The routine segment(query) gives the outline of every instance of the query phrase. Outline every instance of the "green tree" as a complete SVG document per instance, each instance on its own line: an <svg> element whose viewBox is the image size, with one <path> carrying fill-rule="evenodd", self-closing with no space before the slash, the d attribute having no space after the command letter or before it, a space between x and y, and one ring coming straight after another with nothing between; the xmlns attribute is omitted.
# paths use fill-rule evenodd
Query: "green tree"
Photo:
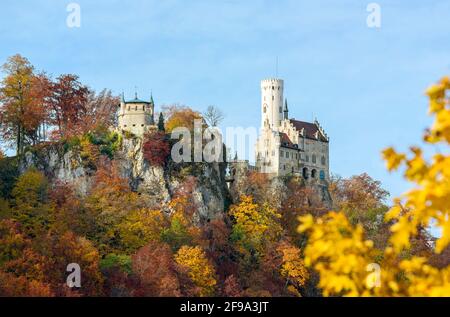
<svg viewBox="0 0 450 317"><path fill-rule="evenodd" d="M164 120L164 116L162 112L160 112L158 122L158 130L163 132L165 131Z"/></svg>

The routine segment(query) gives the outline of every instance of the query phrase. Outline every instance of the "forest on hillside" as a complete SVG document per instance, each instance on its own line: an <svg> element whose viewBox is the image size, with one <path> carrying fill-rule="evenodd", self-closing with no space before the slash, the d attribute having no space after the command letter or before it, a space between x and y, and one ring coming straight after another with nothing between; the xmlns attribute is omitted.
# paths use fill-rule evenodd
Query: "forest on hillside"
<svg viewBox="0 0 450 317"><path fill-rule="evenodd" d="M169 135L174 128L182 126L193 130L193 120L203 118L201 113L185 106L172 106L160 117L156 130L144 136L142 151L146 164L174 172L179 185L166 204L158 206L150 202L122 175L118 156L124 141L135 136L109 129L114 123L119 99L107 90L97 93L82 83L76 74L63 74L54 79L44 72L38 72L26 58L15 54L3 64L4 75L0 84L0 136L2 143L18 154L11 156L0 152L0 296L223 296L227 297L332 296L450 296L450 155L445 151L438 152L427 162L420 147L412 147L410 154L399 153L390 147L381 152L391 172L403 168L404 177L411 183L411 191L394 200L378 181L365 174L345 178L333 176L328 186L333 206L326 205L316 191L297 177L283 177L281 189L274 188L272 180L263 174L248 172L236 191L240 195L228 198L224 211L209 219L198 217L198 205L192 196L193 188L202 183L202 167L195 162L178 168L170 159L171 142ZM61 154L76 153L91 182L86 193L81 194L74 183L57 181L40 166L23 165L29 152L38 157L50 148L56 148ZM425 133L424 141L447 149L450 142L450 79L444 78L426 91L430 101L429 109L436 121ZM81 285L73 287L67 284L67 265L78 264L82 273ZM436 238L429 235L429 225L441 228L441 235ZM380 275L374 274L374 264L378 265Z"/></svg>

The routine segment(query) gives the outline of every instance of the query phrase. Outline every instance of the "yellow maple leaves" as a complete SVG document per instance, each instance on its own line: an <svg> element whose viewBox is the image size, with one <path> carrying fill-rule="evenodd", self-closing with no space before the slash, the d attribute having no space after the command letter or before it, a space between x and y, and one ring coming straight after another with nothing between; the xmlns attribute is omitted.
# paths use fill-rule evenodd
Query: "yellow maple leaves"
<svg viewBox="0 0 450 317"><path fill-rule="evenodd" d="M418 235L420 229L433 225L441 230L441 235L436 242L434 251L439 254L450 244L450 155L435 154L430 163L425 159L422 150L417 147L411 147L412 156L397 152L391 147L382 152L389 171L397 170L401 165L405 167L404 177L417 186L394 201L394 205L385 216L385 221L392 222L391 228L390 245L384 250L373 249L373 243L364 239L364 229L359 225L353 227L343 213L333 212L316 220L310 214L300 218L299 232L309 233L308 243L305 249L305 265L314 267L320 274L319 284L325 296L339 295L352 296L450 296L450 266L440 269L427 264L428 258L412 256L405 259L402 252L411 248L411 239ZM426 91L430 99L429 113L435 116L435 121L423 139L428 143L442 143L447 149L450 142L450 116L449 101L450 79L446 77ZM376 287L367 281L377 276L371 274L369 279L367 269L376 258L380 261L380 269L378 275L381 283Z"/></svg>
<svg viewBox="0 0 450 317"><path fill-rule="evenodd" d="M307 279L309 278L309 274L304 264L301 254L300 249L285 242L278 247L278 251L282 253L282 263L280 271L281 276L285 277L288 281L293 282L296 288L301 287L305 284Z"/></svg>
<svg viewBox="0 0 450 317"><path fill-rule="evenodd" d="M233 229L233 234L238 237L238 246L242 249L250 247L262 253L264 246L267 241L276 241L279 236L281 235L282 229L277 220L282 217L277 211L266 204L260 206L253 202L253 198L250 196L242 196L240 204L231 206L230 213L235 219L236 223Z"/></svg>
<svg viewBox="0 0 450 317"><path fill-rule="evenodd" d="M211 296L214 292L215 285L217 284L215 276L214 268L208 260L205 253L200 246L195 246L197 247L182 246L178 251L175 257L176 262L180 265L188 269L188 276L199 289L200 296Z"/></svg>

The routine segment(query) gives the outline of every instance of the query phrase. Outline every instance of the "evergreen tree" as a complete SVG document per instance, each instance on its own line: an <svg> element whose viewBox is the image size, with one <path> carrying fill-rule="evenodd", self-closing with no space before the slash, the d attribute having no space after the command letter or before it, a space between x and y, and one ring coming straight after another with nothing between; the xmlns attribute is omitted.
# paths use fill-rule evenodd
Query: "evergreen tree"
<svg viewBox="0 0 450 317"><path fill-rule="evenodd" d="M165 131L164 122L164 117L162 111L159 116L158 125L158 130L161 131Z"/></svg>

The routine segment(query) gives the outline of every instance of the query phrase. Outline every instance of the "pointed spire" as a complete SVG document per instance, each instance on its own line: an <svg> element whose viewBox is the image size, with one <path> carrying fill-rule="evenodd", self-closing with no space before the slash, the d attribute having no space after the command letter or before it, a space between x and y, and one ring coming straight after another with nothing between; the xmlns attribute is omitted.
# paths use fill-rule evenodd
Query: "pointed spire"
<svg viewBox="0 0 450 317"><path fill-rule="evenodd" d="M152 93L152 90L151 93L150 103L154 105L154 101Z"/></svg>
<svg viewBox="0 0 450 317"><path fill-rule="evenodd" d="M135 88L135 100L138 100L137 87L136 85Z"/></svg>
<svg viewBox="0 0 450 317"><path fill-rule="evenodd" d="M284 112L283 110L284 114L284 119L287 120L289 119L288 109L288 105L287 98L285 99Z"/></svg>

